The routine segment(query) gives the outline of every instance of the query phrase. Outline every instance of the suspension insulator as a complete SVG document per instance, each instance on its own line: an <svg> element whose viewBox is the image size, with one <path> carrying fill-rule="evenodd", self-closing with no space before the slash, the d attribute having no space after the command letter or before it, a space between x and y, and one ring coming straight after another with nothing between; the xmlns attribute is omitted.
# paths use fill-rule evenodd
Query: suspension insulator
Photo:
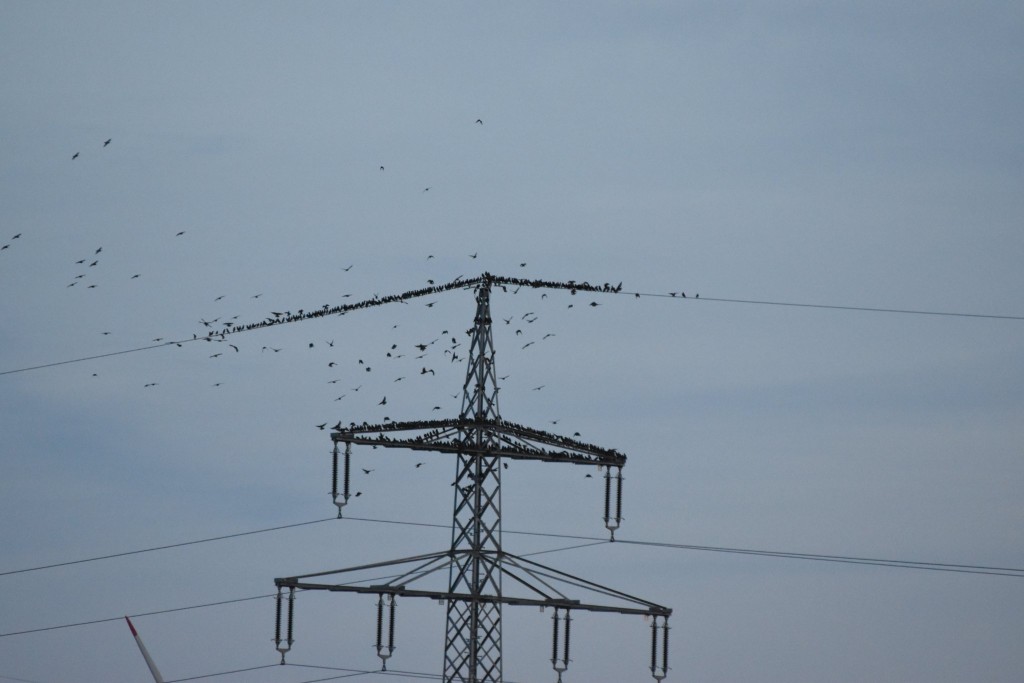
<svg viewBox="0 0 1024 683"><path fill-rule="evenodd" d="M572 619L569 611L567 610L565 614L564 656L562 656L567 667L568 663L570 660L570 628Z"/></svg>
<svg viewBox="0 0 1024 683"><path fill-rule="evenodd" d="M276 599L275 633L275 646L280 652L281 648L281 629L282 607L282 592L281 587L278 587ZM282 651L282 665L284 662L284 654Z"/></svg>
<svg viewBox="0 0 1024 683"><path fill-rule="evenodd" d="M282 616L282 608L283 596L282 589L279 585L276 599L275 622L275 642L276 648L281 654L281 665L285 664L285 653L289 651L293 642L294 588L289 589L288 604L287 627L287 637L283 641L281 636Z"/></svg>
<svg viewBox="0 0 1024 683"><path fill-rule="evenodd" d="M382 646L383 605L383 598L382 594L378 595L376 628L376 646L379 653Z"/></svg>
<svg viewBox="0 0 1024 683"><path fill-rule="evenodd" d="M389 594L386 599L383 594L378 594L379 598L377 606L376 646L378 655L382 661L382 671L386 671L386 664L387 660L392 654L395 648L394 644L395 610L396 601L394 596ZM386 603L388 607L388 640L387 645L384 644L383 639L384 609Z"/></svg>
<svg viewBox="0 0 1024 683"><path fill-rule="evenodd" d="M350 484L350 473L351 443L346 442L344 457L343 480L343 488L340 496L337 490L338 451L336 442L334 449L334 464L333 462L334 474L333 499L338 509L338 517L342 518L342 509L347 503L349 498Z"/></svg>
<svg viewBox="0 0 1024 683"><path fill-rule="evenodd" d="M337 443L335 443L333 449L332 456L332 500L336 500L338 496L338 456L339 456Z"/></svg>
<svg viewBox="0 0 1024 683"><path fill-rule="evenodd" d="M605 473L605 510L604 519L606 527L610 532L611 536L611 542L615 540L614 536L615 530L619 528L621 520L621 468L618 468L617 479L617 493L616 514L613 518L611 514L612 475L610 466Z"/></svg>
<svg viewBox="0 0 1024 683"><path fill-rule="evenodd" d="M394 595L390 595L389 616L388 643L389 655L394 649L395 621L396 600Z"/></svg>
<svg viewBox="0 0 1024 683"><path fill-rule="evenodd" d="M289 587L288 606L287 633L287 643L290 648L294 641L293 636L294 609L295 595L295 587Z"/></svg>
<svg viewBox="0 0 1024 683"><path fill-rule="evenodd" d="M621 524L622 518L622 493L623 479L620 466L617 471L616 514L615 520L619 524Z"/></svg>
<svg viewBox="0 0 1024 683"><path fill-rule="evenodd" d="M558 656L559 617L558 615L559 609L555 608L552 618L553 622L552 641L552 648L551 661L553 666L557 672Z"/></svg>
<svg viewBox="0 0 1024 683"><path fill-rule="evenodd" d="M652 631L651 648L651 664L650 668L653 678L657 681L663 680L667 675L669 669L668 662L668 630L667 617L660 617L660 624L658 616L654 616L651 626ZM659 633L659 629L661 632L661 652L660 663L658 658Z"/></svg>
<svg viewBox="0 0 1024 683"><path fill-rule="evenodd" d="M557 681L560 683L562 673L568 668L569 658L570 629L571 619L569 610L564 610L564 615L560 615L560 609L556 607L552 618L553 622L552 643L552 665L558 676ZM559 621L564 621L564 627L560 654L559 650Z"/></svg>

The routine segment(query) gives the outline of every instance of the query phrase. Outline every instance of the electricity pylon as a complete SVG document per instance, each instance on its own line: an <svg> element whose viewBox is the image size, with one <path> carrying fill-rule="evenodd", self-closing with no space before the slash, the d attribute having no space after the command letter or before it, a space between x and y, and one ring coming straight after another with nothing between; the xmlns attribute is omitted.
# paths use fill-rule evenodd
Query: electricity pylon
<svg viewBox="0 0 1024 683"><path fill-rule="evenodd" d="M560 680L569 663L571 610L641 615L651 619L651 675L660 682L668 673L668 618L673 610L505 552L501 542L501 473L506 459L557 462L605 467L605 523L612 536L621 523L622 468L627 458L621 453L506 421L500 417L494 347L491 331L490 298L492 284L503 280L486 274L475 280L476 310L467 361L461 412L458 419L336 426L332 432L333 449L332 492L340 517L350 498L349 479L353 444L457 454L451 547L445 551L345 569L274 579L278 588L276 642L282 660L291 647L295 591L316 590L377 594L377 652L385 667L394 650L394 622L397 596L435 599L446 604L446 630L442 680L446 683L502 683L502 605L553 607L552 666ZM338 575L385 567L402 570L386 583L367 586L341 583ZM616 604L589 603L566 596L560 584L614 599ZM447 590L413 588L413 584L448 570ZM283 600L287 599L287 634L281 638ZM511 594L503 590L505 580L519 590ZM339 464L343 466L342 487L339 491Z"/></svg>

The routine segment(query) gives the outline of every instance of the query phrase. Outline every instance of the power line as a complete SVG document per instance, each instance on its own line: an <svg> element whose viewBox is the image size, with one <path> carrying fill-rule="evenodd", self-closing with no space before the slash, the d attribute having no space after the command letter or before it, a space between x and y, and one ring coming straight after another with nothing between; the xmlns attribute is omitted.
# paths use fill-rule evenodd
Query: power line
<svg viewBox="0 0 1024 683"><path fill-rule="evenodd" d="M159 615L238 603L276 597L276 593L272 593L187 606L126 615L133 618ZM99 624L122 620L124 616L117 616L36 628L4 633L0 633L0 638ZM607 543L608 539L598 539L592 542L528 553L520 556L525 557L570 550ZM369 581L378 581L392 579L399 575L389 575L360 579L349 583L337 584L341 586L352 585Z"/></svg>
<svg viewBox="0 0 1024 683"><path fill-rule="evenodd" d="M241 532L196 540L117 553L21 569L0 572L0 577L10 575L60 567L122 557L156 551L246 536L320 523L337 519L334 517L284 525L250 531Z"/></svg>
<svg viewBox="0 0 1024 683"><path fill-rule="evenodd" d="M761 305L810 308L883 313L957 317L1012 320L1024 320L1024 316L926 310L918 309L904 309L826 304L818 304L764 300L739 299L708 297L677 297L673 294L650 293L640 292L623 292L638 297L676 298L687 301L700 302L704 301Z"/></svg>
<svg viewBox="0 0 1024 683"><path fill-rule="evenodd" d="M440 674L434 674L426 672L411 671L405 670L377 670L373 671L320 665L296 664L290 662L285 666L317 669L333 671L351 672L355 675L373 674L417 679L440 680L444 677ZM334 677L330 678L322 678L298 682L301 683L318 683L319 681L334 680L341 677ZM504 683L519 683L517 682L503 677ZM180 681L169 681L166 683L180 683Z"/></svg>
<svg viewBox="0 0 1024 683"><path fill-rule="evenodd" d="M637 298L642 297L671 298L693 302L712 302L823 309L896 314L1004 320L1024 320L1024 315L982 314L980 313L875 307L748 299L740 299L717 297L678 297L673 294L631 291L613 293L630 294ZM208 338L204 336L190 339L166 342L102 354L1 371L0 376L25 372L165 347L175 344L181 344ZM273 321L263 326L286 324L292 322L300 322L319 312ZM378 305L383 301L370 299L356 304L348 304L343 307L346 311L367 305ZM237 334L263 328L259 326L241 326L230 333ZM459 281L449 284L464 287L469 281ZM596 293L609 293L598 289ZM419 290L414 294L419 295Z"/></svg>
<svg viewBox="0 0 1024 683"><path fill-rule="evenodd" d="M196 341L198 339L189 339L175 342L167 342L128 349L84 357L47 363L39 365L20 368L4 371L0 371L0 376L36 370L99 359L153 349L166 347L172 344L180 345L187 342Z"/></svg>
<svg viewBox="0 0 1024 683"><path fill-rule="evenodd" d="M614 542L635 545L676 549L752 555L792 559L824 561L853 564L866 564L898 568L921 569L1024 578L1024 568L1016 568L961 564L859 557L854 556L800 553L788 551L722 547L617 538ZM503 530L503 533L532 536L591 541L608 540L591 536L525 531ZM353 517L344 518L353 521L357 521L427 527L449 528L445 525L433 523Z"/></svg>
<svg viewBox="0 0 1024 683"><path fill-rule="evenodd" d="M303 680L297 683L320 683L324 681L337 680L368 675L379 675L406 679L429 680L439 680L444 677L440 674L435 674L427 672L404 670L372 670L332 666L294 663L289 662L284 666L297 668L344 672L340 675ZM184 683L192 681L230 675L269 668L279 668L281 664L269 664L214 673L168 680L166 683ZM516 683L518 682L505 678L505 683Z"/></svg>
<svg viewBox="0 0 1024 683"><path fill-rule="evenodd" d="M862 557L846 555L833 555L787 551L713 546L627 539L619 539L615 542L637 545L685 550L751 555L782 558L883 566L1005 576L1024 577L1024 568L999 567L983 565L946 563ZM139 554L235 538L333 521L338 518L332 517L247 531L100 556L2 572L0 576L23 573ZM504 530L503 533L530 536L595 542L564 549L569 549L608 542L606 538L578 535L528 531ZM351 521L449 529L449 525L405 520L393 520L348 516L343 519Z"/></svg>
<svg viewBox="0 0 1024 683"><path fill-rule="evenodd" d="M852 564L864 564L896 568L915 569L1024 578L1024 569L988 566L857 557L709 546L625 539L618 539L613 542L663 548L740 554L792 559L822 561ZM611 543L608 539L581 535L509 530L502 531L508 534L587 541L586 543L527 553L523 557L558 552ZM271 593L174 608L151 611L127 615L135 618L173 613L275 597L276 593ZM4 633L0 633L0 638L85 626L122 620L123 616L111 617ZM321 522L326 520L313 521L236 534L132 552L143 552L259 533ZM447 525L433 523L353 517L344 518L353 521L448 529ZM389 576L358 580L352 583L383 580L394 577ZM106 557L123 556L130 552ZM80 561L63 564L73 564Z"/></svg>
<svg viewBox="0 0 1024 683"><path fill-rule="evenodd" d="M164 683L181 683L185 681L189 681L198 680L222 676L281 666L276 664L270 664L250 667L215 673L194 676L167 681Z"/></svg>
<svg viewBox="0 0 1024 683"><path fill-rule="evenodd" d="M145 616L155 616L159 614L169 614L173 612L182 612L191 609L200 609L204 607L214 607L253 600L260 600L274 597L275 593L268 593L264 595L252 595L247 598L233 598L229 600L219 600L215 602L208 602L198 605L190 605L183 607L174 607L127 615L132 617ZM72 624L59 624L55 626L46 626L36 629L27 629L23 631L13 631L6 633L0 633L0 638L7 638L11 636L23 636L33 633L42 633L46 631L57 631L61 629L72 629L82 626L91 626L95 624L104 624L110 622L120 622L125 616L107 616L103 618L96 618L87 622L76 622Z"/></svg>

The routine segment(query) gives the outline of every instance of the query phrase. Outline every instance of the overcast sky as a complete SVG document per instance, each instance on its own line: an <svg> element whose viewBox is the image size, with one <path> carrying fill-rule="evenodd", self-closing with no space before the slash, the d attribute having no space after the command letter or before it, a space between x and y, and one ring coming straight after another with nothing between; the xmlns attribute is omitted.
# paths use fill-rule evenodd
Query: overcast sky
<svg viewBox="0 0 1024 683"><path fill-rule="evenodd" d="M456 417L465 367L442 350L473 324L471 290L231 336L222 343L190 340L213 326L391 294L487 272L518 277L623 283L623 295L496 291L492 297L502 417L626 453L623 539L1022 569L1024 514L1024 268L1024 9L1015 2L514 3L23 2L0 0L0 532L0 573L330 517L330 435L315 424ZM673 608L670 681L1021 681L1024 677L1023 578L809 561L605 543L540 556L539 561ZM132 556L0 576L0 634L272 594L273 579L447 549L455 465L450 455L357 449L351 516L441 525L427 528L348 519ZM269 598L134 619L167 681L276 664ZM601 482L579 467L516 462L503 474L504 549L520 554L565 548L583 541L514 534L510 530L604 537ZM0 637L0 681L147 681L148 673L123 621ZM373 597L313 593L299 596L291 664L375 670ZM648 626L638 617L578 614L566 682L648 680ZM444 607L400 599L391 668L437 675L442 669ZM505 680L551 681L549 612L504 610ZM342 672L276 666L206 680L299 683ZM972 317L734 303L725 299L978 314ZM422 359L413 345L440 339Z"/></svg>

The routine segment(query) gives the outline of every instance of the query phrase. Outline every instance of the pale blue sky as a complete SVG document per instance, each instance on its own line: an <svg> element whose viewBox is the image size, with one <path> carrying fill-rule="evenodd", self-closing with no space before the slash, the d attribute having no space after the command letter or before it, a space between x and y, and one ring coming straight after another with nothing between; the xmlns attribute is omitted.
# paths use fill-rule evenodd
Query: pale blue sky
<svg viewBox="0 0 1024 683"><path fill-rule="evenodd" d="M625 539L1024 568L1022 321L747 305L707 300L727 298L1022 316L1024 13L1016 3L519 3L509 8L469 3L4 3L0 9L0 278L0 372L190 337L212 318L258 321L274 310L314 309L482 273L623 284L626 292L688 292L689 298L494 293L495 334L503 416L626 452ZM435 299L237 335L227 344L195 343L0 376L2 571L331 516L327 422L453 416L464 369L440 354L390 359L385 355L471 326L472 295L453 291ZM1020 681L1024 676L1021 579L608 545L547 555L544 562L672 607L672 681ZM0 633L270 593L274 578L445 549L449 532L350 521L0 578ZM272 602L255 601L135 620L167 680L274 663ZM143 661L121 622L0 638L0 675L42 682L147 679ZM503 489L505 529L601 536L601 492L580 468L521 463L508 470ZM450 458L361 451L373 475L358 478L354 516L447 523L451 517ZM313 595L300 598L293 662L376 669L370 598ZM584 614L574 624L573 660L565 681L647 680L647 626L637 619ZM511 681L551 680L549 614L505 611L505 677ZM438 673L442 661L443 609L402 601L393 668ZM276 668L212 679L294 683L318 677L313 669ZM507 549L521 554L572 543L507 535Z"/></svg>

